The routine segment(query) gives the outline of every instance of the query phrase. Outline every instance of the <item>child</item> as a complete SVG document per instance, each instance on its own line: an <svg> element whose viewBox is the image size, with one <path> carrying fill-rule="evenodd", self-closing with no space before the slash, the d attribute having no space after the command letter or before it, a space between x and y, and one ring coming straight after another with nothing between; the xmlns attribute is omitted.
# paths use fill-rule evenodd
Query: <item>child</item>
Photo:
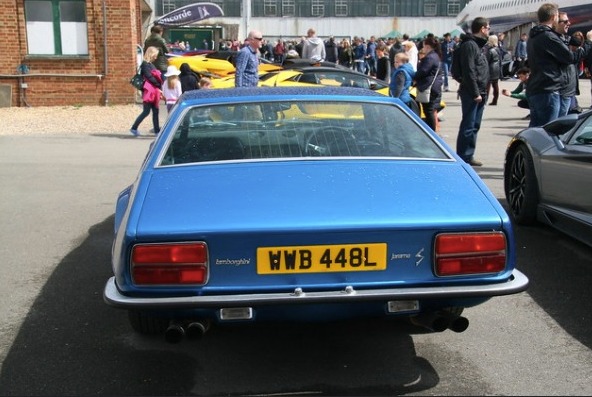
<svg viewBox="0 0 592 397"><path fill-rule="evenodd" d="M390 96L401 99L406 104L418 115L420 114L419 109L416 103L410 95L409 90L412 84L415 73L409 61L409 57L403 51L395 55L393 72L390 78L389 91Z"/></svg>
<svg viewBox="0 0 592 397"><path fill-rule="evenodd" d="M169 112L175 104L182 93L181 82L179 77L180 71L173 64L167 67L167 72L163 75L166 77L166 81L163 87L163 95L165 99L166 103L167 111Z"/></svg>
<svg viewBox="0 0 592 397"><path fill-rule="evenodd" d="M379 44L376 49L377 59L377 63L376 78L385 82L389 83L391 71L390 68L390 61L388 55L388 50L385 44Z"/></svg>
<svg viewBox="0 0 592 397"><path fill-rule="evenodd" d="M526 88L530 72L529 67L520 67L516 73L517 76L520 81L519 85L515 89L511 91L503 88L502 93L505 96L509 96L513 98L518 99L518 106L522 108L529 109L529 105L527 97ZM525 119L529 119L529 115L523 118Z"/></svg>
<svg viewBox="0 0 592 397"><path fill-rule="evenodd" d="M198 84L200 89L208 89L212 88L212 84L211 80L207 77L203 77L199 80Z"/></svg>

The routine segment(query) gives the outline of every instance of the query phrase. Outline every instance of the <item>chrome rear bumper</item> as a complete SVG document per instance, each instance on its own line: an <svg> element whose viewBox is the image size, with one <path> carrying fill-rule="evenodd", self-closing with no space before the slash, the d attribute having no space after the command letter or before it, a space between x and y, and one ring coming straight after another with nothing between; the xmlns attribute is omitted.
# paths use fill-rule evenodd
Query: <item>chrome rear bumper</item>
<svg viewBox="0 0 592 397"><path fill-rule="evenodd" d="M104 290L104 299L107 304L115 307L127 309L187 309L224 307L313 303L349 303L359 301L399 300L411 300L453 298L467 298L490 297L514 294L524 291L528 286L529 280L523 273L515 269L508 281L500 283L482 285L403 288L376 289L356 290L352 287L347 287L343 290L333 291L306 292L298 288L289 293L249 294L172 297L132 297L122 294L117 288L114 276L109 279Z"/></svg>

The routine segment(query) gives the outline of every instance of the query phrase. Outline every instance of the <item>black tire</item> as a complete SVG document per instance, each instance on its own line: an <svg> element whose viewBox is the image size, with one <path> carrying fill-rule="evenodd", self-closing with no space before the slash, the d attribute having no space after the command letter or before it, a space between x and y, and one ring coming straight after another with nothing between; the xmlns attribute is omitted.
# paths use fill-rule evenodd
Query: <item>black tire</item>
<svg viewBox="0 0 592 397"><path fill-rule="evenodd" d="M536 222L539 197L536 175L532 156L526 147L521 145L512 152L508 167L506 171L504 185L506 197L512 218L517 224L524 225L531 225Z"/></svg>
<svg viewBox="0 0 592 397"><path fill-rule="evenodd" d="M160 335L164 333L169 325L170 321L169 319L159 317L151 316L143 312L130 310L128 313L128 318L130 323L133 330L138 333L144 335Z"/></svg>

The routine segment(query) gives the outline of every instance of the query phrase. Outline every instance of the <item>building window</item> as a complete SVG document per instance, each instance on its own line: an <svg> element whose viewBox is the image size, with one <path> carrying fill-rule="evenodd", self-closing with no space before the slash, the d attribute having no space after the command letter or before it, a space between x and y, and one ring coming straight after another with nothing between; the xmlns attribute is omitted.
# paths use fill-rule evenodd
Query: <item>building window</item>
<svg viewBox="0 0 592 397"><path fill-rule="evenodd" d="M428 17L429 16L436 16L437 14L437 6L435 1L425 1L424 6L424 16Z"/></svg>
<svg viewBox="0 0 592 397"><path fill-rule="evenodd" d="M295 16L295 0L282 0L282 15L285 16Z"/></svg>
<svg viewBox="0 0 592 397"><path fill-rule="evenodd" d="M348 16L348 4L347 0L336 0L335 3L335 16L342 17Z"/></svg>
<svg viewBox="0 0 592 397"><path fill-rule="evenodd" d="M86 13L86 5L84 0L26 0L25 5L25 13L28 51L29 55L88 55L88 39Z"/></svg>
<svg viewBox="0 0 592 397"><path fill-rule="evenodd" d="M447 15L450 16L457 16L460 12L461 11L460 0L448 0L447 9Z"/></svg>
<svg viewBox="0 0 592 397"><path fill-rule="evenodd" d="M277 16L277 1L275 0L264 0L264 16L268 17Z"/></svg>
<svg viewBox="0 0 592 397"><path fill-rule="evenodd" d="M312 0L311 15L314 17L319 17L324 16L324 1L322 0Z"/></svg>
<svg viewBox="0 0 592 397"><path fill-rule="evenodd" d="M162 14L160 15L165 15L173 11L177 8L175 0L163 0L162 5Z"/></svg>
<svg viewBox="0 0 592 397"><path fill-rule="evenodd" d="M376 15L379 16L388 16L389 14L389 8L388 1L386 0L379 0L376 5Z"/></svg>

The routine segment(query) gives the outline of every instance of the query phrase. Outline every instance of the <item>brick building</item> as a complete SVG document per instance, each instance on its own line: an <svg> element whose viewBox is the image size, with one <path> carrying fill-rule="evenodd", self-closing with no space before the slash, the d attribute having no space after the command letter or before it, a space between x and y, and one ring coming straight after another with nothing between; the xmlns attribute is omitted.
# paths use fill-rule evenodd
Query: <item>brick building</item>
<svg viewBox="0 0 592 397"><path fill-rule="evenodd" d="M149 22L152 11L146 0L0 0L0 35L2 39L0 62L0 106L104 105L130 103L135 100L135 91L128 81L135 71L137 55L137 44L142 42L143 25Z"/></svg>

